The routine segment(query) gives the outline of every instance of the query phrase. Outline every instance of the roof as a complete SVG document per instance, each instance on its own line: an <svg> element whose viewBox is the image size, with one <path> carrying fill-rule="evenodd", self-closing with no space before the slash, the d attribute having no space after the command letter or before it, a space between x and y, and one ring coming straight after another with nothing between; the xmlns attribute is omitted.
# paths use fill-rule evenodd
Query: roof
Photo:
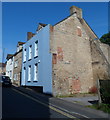
<svg viewBox="0 0 110 120"><path fill-rule="evenodd" d="M52 26L54 26L64 21L70 17L71 16L73 15L70 15L65 18L61 20L55 24Z"/></svg>
<svg viewBox="0 0 110 120"><path fill-rule="evenodd" d="M17 46L25 44L25 42L18 42Z"/></svg>
<svg viewBox="0 0 110 120"><path fill-rule="evenodd" d="M22 49L17 52L14 52L16 53L12 56L16 56L18 53L22 52Z"/></svg>
<svg viewBox="0 0 110 120"><path fill-rule="evenodd" d="M44 27L48 24L40 23L38 24Z"/></svg>
<svg viewBox="0 0 110 120"><path fill-rule="evenodd" d="M5 67L7 65L4 63L0 63L0 67Z"/></svg>
<svg viewBox="0 0 110 120"><path fill-rule="evenodd" d="M93 37L100 39L98 37L93 30L89 25L85 19L83 18L84 19L79 19L80 22L85 30L88 30L86 32L90 34L92 34L88 31L91 31L93 36L95 36Z"/></svg>
<svg viewBox="0 0 110 120"><path fill-rule="evenodd" d="M13 54L7 54L6 60L7 58L7 60L13 57Z"/></svg>
<svg viewBox="0 0 110 120"><path fill-rule="evenodd" d="M46 26L48 24L40 23L39 23L36 31L39 31L41 28Z"/></svg>

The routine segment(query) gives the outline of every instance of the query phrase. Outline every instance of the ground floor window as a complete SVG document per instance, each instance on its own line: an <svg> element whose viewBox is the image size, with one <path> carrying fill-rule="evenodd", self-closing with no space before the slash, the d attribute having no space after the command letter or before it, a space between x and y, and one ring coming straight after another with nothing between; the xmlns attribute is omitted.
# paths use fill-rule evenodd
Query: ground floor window
<svg viewBox="0 0 110 120"><path fill-rule="evenodd" d="M32 81L31 80L31 64L28 68L28 82Z"/></svg>
<svg viewBox="0 0 110 120"><path fill-rule="evenodd" d="M23 72L24 77L23 77L25 81L26 74L26 70L25 66Z"/></svg>
<svg viewBox="0 0 110 120"><path fill-rule="evenodd" d="M10 79L12 79L12 71L10 71Z"/></svg>
<svg viewBox="0 0 110 120"><path fill-rule="evenodd" d="M18 80L18 74L14 74L14 79L15 81Z"/></svg>
<svg viewBox="0 0 110 120"><path fill-rule="evenodd" d="M34 81L38 81L38 65L37 62L34 66Z"/></svg>
<svg viewBox="0 0 110 120"><path fill-rule="evenodd" d="M14 80L16 80L16 74L14 74Z"/></svg>

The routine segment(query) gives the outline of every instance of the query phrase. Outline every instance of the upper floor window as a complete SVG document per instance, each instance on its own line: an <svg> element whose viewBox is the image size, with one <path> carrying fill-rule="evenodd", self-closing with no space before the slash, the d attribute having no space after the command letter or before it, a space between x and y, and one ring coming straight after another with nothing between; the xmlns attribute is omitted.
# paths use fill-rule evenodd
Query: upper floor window
<svg viewBox="0 0 110 120"><path fill-rule="evenodd" d="M35 44L35 48L34 55L35 57L38 56L38 41L36 41Z"/></svg>
<svg viewBox="0 0 110 120"><path fill-rule="evenodd" d="M30 45L29 48L29 59L32 59L32 45Z"/></svg>
<svg viewBox="0 0 110 120"><path fill-rule="evenodd" d="M26 60L26 49L24 49L24 63Z"/></svg>
<svg viewBox="0 0 110 120"><path fill-rule="evenodd" d="M15 67L19 66L18 65L18 60L16 60L14 66Z"/></svg>
<svg viewBox="0 0 110 120"><path fill-rule="evenodd" d="M11 66L13 62L13 58L11 58L10 60L10 64Z"/></svg>

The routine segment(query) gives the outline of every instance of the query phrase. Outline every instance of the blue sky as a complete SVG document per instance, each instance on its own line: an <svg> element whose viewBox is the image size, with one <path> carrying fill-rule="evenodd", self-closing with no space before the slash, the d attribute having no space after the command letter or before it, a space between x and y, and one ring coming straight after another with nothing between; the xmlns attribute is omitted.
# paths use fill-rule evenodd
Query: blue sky
<svg viewBox="0 0 110 120"><path fill-rule="evenodd" d="M7 2L2 3L2 35L3 48L5 48L5 58L8 53L9 54L12 54L16 52L16 50L17 42L20 41L25 42L27 39L27 32L31 32L35 33L37 26L39 22L42 23L51 24L53 25L66 17L70 15L69 10L69 8L73 5L74 5L83 9L83 16L84 18L94 31L97 35L99 38L104 34L108 32L108 3L104 2L87 2L89 3L83 2L68 2L70 3L64 2L59 3L61 2L56 3L52 2L53 3L43 2L14 2ZM4 61L5 63L5 59L4 58ZM1 58L0 60L1 62Z"/></svg>

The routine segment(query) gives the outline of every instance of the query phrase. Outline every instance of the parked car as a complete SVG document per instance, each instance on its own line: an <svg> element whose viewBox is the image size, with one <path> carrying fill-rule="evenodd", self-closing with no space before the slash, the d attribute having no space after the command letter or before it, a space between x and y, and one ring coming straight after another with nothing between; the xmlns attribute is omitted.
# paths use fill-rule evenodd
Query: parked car
<svg viewBox="0 0 110 120"><path fill-rule="evenodd" d="M3 75L1 76L0 77L0 84L3 86L10 86L11 88L12 83L10 78L7 76Z"/></svg>

